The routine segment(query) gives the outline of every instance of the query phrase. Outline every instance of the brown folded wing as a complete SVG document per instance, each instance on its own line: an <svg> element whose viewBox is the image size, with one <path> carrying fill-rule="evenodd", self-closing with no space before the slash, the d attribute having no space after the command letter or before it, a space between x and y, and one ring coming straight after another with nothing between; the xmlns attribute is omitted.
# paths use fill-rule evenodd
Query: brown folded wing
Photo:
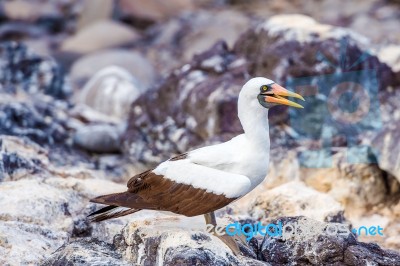
<svg viewBox="0 0 400 266"><path fill-rule="evenodd" d="M128 191L109 195L101 196L92 200L92 202L131 208L136 209L145 209L169 211L188 216L194 216L204 214L216 210L225 206L237 198L228 198L223 195L218 195L208 192L203 189L195 188L192 186L179 183L170 180L161 175L157 175L149 170L131 178L128 182Z"/></svg>

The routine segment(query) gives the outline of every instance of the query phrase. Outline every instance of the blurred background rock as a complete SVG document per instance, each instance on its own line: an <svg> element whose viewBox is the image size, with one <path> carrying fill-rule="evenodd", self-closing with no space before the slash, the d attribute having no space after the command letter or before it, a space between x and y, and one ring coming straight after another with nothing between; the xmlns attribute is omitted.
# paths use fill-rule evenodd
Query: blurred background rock
<svg viewBox="0 0 400 266"><path fill-rule="evenodd" d="M360 0L348 1L320 0L288 1L192 0L150 1L128 0L5 0L0 3L0 206L0 265L38 264L55 265L71 264L122 265L151 265L162 260L167 266L194 260L202 265L267 265L303 263L316 265L339 263L350 265L400 265L399 253L385 249L400 250L400 92L400 2L392 0ZM321 236L307 241L291 240L282 243L276 240L258 238L242 247L245 256L236 257L212 235L190 231L188 225L201 228L202 218L185 218L163 213L143 212L99 224L89 224L84 217L96 208L87 201L97 195L123 190L129 177L174 155L201 146L226 140L242 132L237 116L236 103L239 90L248 78L257 75L269 77L305 95L307 100L305 111L293 113L282 107L270 111L272 146L270 172L265 182L252 193L219 212L220 220L261 222L301 220L298 216L307 216L306 223L340 222L355 227L372 225L384 227L384 236L364 236L333 239ZM329 101L325 94L313 92L312 87L334 75L342 75L351 71L358 73L357 80L363 87L373 88L370 99L377 99L364 126L352 128L351 134L326 119ZM312 86L298 87L292 82L306 77ZM326 133L330 136L328 148L324 142ZM365 147L353 153L352 146ZM315 167L315 162L322 162L323 167ZM360 242L377 242L380 246ZM332 118L342 114L331 112ZM375 77L367 75L371 69Z"/></svg>

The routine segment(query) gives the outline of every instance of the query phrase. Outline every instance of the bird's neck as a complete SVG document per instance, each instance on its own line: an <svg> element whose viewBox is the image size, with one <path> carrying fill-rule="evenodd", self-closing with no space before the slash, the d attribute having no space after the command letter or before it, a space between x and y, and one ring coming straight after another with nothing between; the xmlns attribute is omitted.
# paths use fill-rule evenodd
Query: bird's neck
<svg viewBox="0 0 400 266"><path fill-rule="evenodd" d="M246 137L250 143L268 149L270 145L269 132L268 113L268 109L264 108L257 102L251 106L246 105L242 104L239 100L238 109L238 116L244 130Z"/></svg>

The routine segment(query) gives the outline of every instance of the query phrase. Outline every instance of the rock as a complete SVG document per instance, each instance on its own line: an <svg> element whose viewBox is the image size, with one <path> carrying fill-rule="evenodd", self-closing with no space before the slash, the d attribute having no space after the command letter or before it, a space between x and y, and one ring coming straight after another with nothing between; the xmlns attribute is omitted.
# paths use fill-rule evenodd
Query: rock
<svg viewBox="0 0 400 266"><path fill-rule="evenodd" d="M389 45L380 49L378 53L378 57L380 61L386 64L391 67L391 68L394 72L399 73L400 71L400 46L398 45Z"/></svg>
<svg viewBox="0 0 400 266"><path fill-rule="evenodd" d="M393 211L393 204L389 203L381 204L375 206L368 211L365 211L361 217L351 218L350 222L351 222L353 228L371 227L379 225L383 230L383 235L376 234L376 235L367 234L363 232L356 238L361 242L374 243L384 248L389 248L395 250L399 250L395 243L389 238L398 235L400 229L395 225L399 223L398 218Z"/></svg>
<svg viewBox="0 0 400 266"><path fill-rule="evenodd" d="M127 225L123 230L120 237L124 239L124 244L121 250L125 255L127 260L143 265L153 265L162 261L163 265L265 265L255 260L255 255L248 253L243 256L235 257L230 249L218 238L206 232L206 228L204 222L203 217L185 217L173 215L175 216L159 216L152 219L143 219ZM244 250L250 248L239 243ZM218 224L225 223L218 219ZM113 240L117 241L117 237ZM118 243L114 242L115 246Z"/></svg>
<svg viewBox="0 0 400 266"><path fill-rule="evenodd" d="M362 143L369 146L373 149L380 168L387 172L389 177L394 176L400 182L400 166L398 156L399 149L397 143L399 138L398 125L400 119L399 102L400 97L399 90L396 90L395 87L390 87L387 91L383 93L381 101L385 104L381 104L381 111L380 115L382 119L382 125L378 132L366 136L362 139Z"/></svg>
<svg viewBox="0 0 400 266"><path fill-rule="evenodd" d="M143 265L153 265L162 260L164 265L191 265L195 264L206 265L238 265L239 261L234 257L229 248L224 245L220 240L209 235L202 233L194 232L192 233L179 230L168 230L161 232L157 231L152 228L139 228L138 230L129 234L125 237L128 247L127 251L132 260Z"/></svg>
<svg viewBox="0 0 400 266"><path fill-rule="evenodd" d="M81 239L64 245L51 255L51 257L45 260L42 265L50 266L55 265L105 265L132 265L125 262L121 259L122 255L113 250L113 245L105 243L101 241L89 239Z"/></svg>
<svg viewBox="0 0 400 266"><path fill-rule="evenodd" d="M396 154L392 148L388 149L380 155L383 147L391 147L396 144L385 142L391 146L382 146L388 130L382 125L394 119L398 105L395 100L385 92L387 88L396 88L400 84L393 60L389 62L383 52L377 55L367 52L370 46L366 39L346 29L320 24L311 18L303 16L282 15L273 17L244 34L235 45L234 52L244 56L249 64L250 75L272 76L287 88L305 95L306 103L304 111L279 109L271 110L269 119L273 123L287 123L294 134L290 134L278 127L271 125L271 144L273 148L277 146L292 149L299 145L303 147L298 153L300 166L306 167L300 171L301 179L319 191L328 193L336 200L342 203L348 216L361 216L363 211L386 200L398 186L377 167L369 164L375 163L374 158L378 159L380 167L395 176ZM363 92L363 98L369 99L367 103L344 101L344 93L339 92L350 88ZM341 164L332 155L338 148L347 146L348 155L342 155ZM271 178L269 185L274 185L276 178ZM393 101L392 107L388 108L389 101ZM382 97L379 102L375 94ZM396 141L394 135L391 141ZM354 194L360 195L354 199Z"/></svg>
<svg viewBox="0 0 400 266"><path fill-rule="evenodd" d="M4 27L11 25L14 27L14 33L9 27L10 33L6 39L13 40L24 40L29 36L13 35L19 31L22 32L27 32L22 28L35 28L53 36L49 36L41 37L41 41L47 42L49 38L53 40L54 34L69 32L74 30L76 23L76 17L81 9L82 1L58 1L60 2L35 0L30 1L24 0L17 0L15 1L2 1L0 4L0 9L4 9L4 14L0 11L0 16L2 20L6 20L8 23L4 23Z"/></svg>
<svg viewBox="0 0 400 266"><path fill-rule="evenodd" d="M76 12L76 10L80 8L81 1L62 1L57 3L38 0L26 1L28 0L17 0L15 1L9 1L2 3L2 7L4 10L4 14L9 20L33 22L43 22L44 19L55 18L59 17L64 16L64 19L70 19L70 16Z"/></svg>
<svg viewBox="0 0 400 266"><path fill-rule="evenodd" d="M151 38L149 41L148 49L146 49L148 56L153 62L160 73L167 74L172 70L191 60L194 55L202 53L210 49L216 43L220 41L226 42L229 48L233 47L235 42L243 32L250 27L250 19L243 15L242 13L231 10L224 10L222 11L201 11L186 13L175 19L172 19L161 25L156 25L147 31ZM219 34L224 31L223 35Z"/></svg>
<svg viewBox="0 0 400 266"><path fill-rule="evenodd" d="M396 90L400 85L394 56L389 62L384 51L376 54L366 52L371 47L365 39L347 30L319 24L310 18L286 15L271 18L269 22L259 25L256 29L252 29L242 36L235 46L234 52L244 56L249 64L249 72L253 75L270 75L275 77L288 88L306 96L306 105L305 112L295 111L279 115L274 114L283 110L271 110L270 119L288 124L293 132L286 131L285 135L275 133L272 125L271 143L292 149L298 145L298 162L300 166L299 178L318 191L328 194L343 205L346 218L354 221L371 209L370 213L379 212L380 206L385 206L398 192L398 183L391 176L399 177L396 171L396 123L398 116L398 94ZM361 115L352 120L343 120L342 117L352 117L351 111L346 107L354 104L350 102L339 104L341 95L335 92L335 84L344 82L343 87L361 88L369 99L368 108L362 110ZM384 216L394 224L397 220L389 213ZM380 242L387 246L391 245L385 240ZM331 108L337 101L339 108ZM283 182L292 178L283 176ZM311 104L312 108L307 109L307 104ZM390 231L391 236L398 231ZM297 164L295 159L290 165ZM367 74L370 68L374 71ZM353 111L359 109L356 105ZM355 86L350 83L360 84ZM379 167L374 163L379 162Z"/></svg>
<svg viewBox="0 0 400 266"><path fill-rule="evenodd" d="M18 181L3 183L0 189L1 190L0 201L2 206L8 205L11 207L0 209L0 216L2 221L17 221L34 224L42 226L51 224L62 230L68 230L72 223L71 215L75 213L75 216L82 207L82 202L83 198L76 192L72 190L62 190L49 185L45 182L36 180L30 180L24 179ZM29 201L33 197L36 201Z"/></svg>
<svg viewBox="0 0 400 266"><path fill-rule="evenodd" d="M340 40L344 37L350 37L364 43L367 43L367 39L351 31L346 31L339 27L335 27L327 24L320 24L310 17L305 15L295 14L291 14L287 15L277 15L272 17L263 25L259 25L258 30L267 30L270 37L284 37L285 41L296 41L301 43L314 41L317 40L336 39Z"/></svg>
<svg viewBox="0 0 400 266"><path fill-rule="evenodd" d="M36 53L41 56L46 57L52 56L50 44L47 42L43 42L43 40L41 39L31 39L23 41L25 45L31 49ZM64 65L63 65L59 62L57 58L54 58L54 61L55 59L64 70Z"/></svg>
<svg viewBox="0 0 400 266"><path fill-rule="evenodd" d="M139 39L139 34L135 30L117 22L109 20L104 20L89 25L85 27L80 30L73 36L65 40L61 48L64 51L79 53L83 53L83 54L105 49L110 48L117 47L126 44L131 43Z"/></svg>
<svg viewBox="0 0 400 266"><path fill-rule="evenodd" d="M357 216L363 214L367 210L380 203L384 202L391 193L388 189L389 181L384 172L380 169L376 163L369 162L368 158L358 159L354 163L355 158L348 150L343 148L332 157L332 167L328 168L302 168L300 171L300 179L304 181L307 185L319 191L330 195L346 209L346 216Z"/></svg>
<svg viewBox="0 0 400 266"><path fill-rule="evenodd" d="M82 127L78 129L74 136L74 144L86 150L91 152L104 153L111 153L120 151L120 146L122 130L118 126L106 124L96 124Z"/></svg>
<svg viewBox="0 0 400 266"><path fill-rule="evenodd" d="M298 151L294 149L275 148L270 151L270 160L268 173L266 178L262 185L264 189L271 189L292 181L299 180L300 176L299 174L301 170L300 167L300 163L298 159Z"/></svg>
<svg viewBox="0 0 400 266"><path fill-rule="evenodd" d="M303 217L281 217L279 221L284 225L296 223L300 228L311 228L307 230L297 231L297 234L285 233L281 236L270 237L266 236L261 246L262 258L267 264L250 258L240 257L229 257L230 250L212 236L195 230L190 232L184 229L170 228L163 226L153 227L152 222L140 225L134 223L124 229L121 235L116 235L113 247L97 241L85 242L87 241L74 242L64 246L57 251L57 256L53 255L51 261L63 254L67 257L73 257L81 255L78 248L70 249L71 246L82 245L87 254L97 250L95 244L104 246L103 254L123 254L120 263L132 262L142 265L160 263L160 257L164 265L176 265L179 261L180 265L192 265L196 262L206 265L215 265L218 261L219 265L269 265L305 262L312 264L340 263L348 265L358 265L362 263L381 263L387 265L396 265L400 255L393 251L380 249L377 245L358 242L348 229L348 225L342 224L329 224L330 229L333 225L340 226L338 236L329 235L327 231L328 224ZM278 224L278 219L271 222Z"/></svg>
<svg viewBox="0 0 400 266"><path fill-rule="evenodd" d="M400 135L397 123L391 123L384 126L382 130L372 139L371 143L379 153L378 154L378 161L380 168L381 168L390 173L400 182L400 165L399 156L400 148L397 144L399 139L400 139Z"/></svg>
<svg viewBox="0 0 400 266"><path fill-rule="evenodd" d="M227 43L228 47L232 47L239 37L250 25L249 19L238 12L227 10L216 13L196 13L193 22L193 16L191 16L192 20L192 27L189 34L185 34L182 40L182 44L183 52L182 56L184 61L190 61L194 55L199 54L207 50L217 42L222 40ZM220 32L224 32L223 36L221 36Z"/></svg>
<svg viewBox="0 0 400 266"><path fill-rule="evenodd" d="M248 208L249 214L256 220L268 220L276 219L283 216L306 216L319 221L329 221L344 220L343 213L343 209L340 204L328 195L319 192L307 187L301 181L293 181L279 186L273 189L265 191L257 195L256 199L252 202Z"/></svg>
<svg viewBox="0 0 400 266"><path fill-rule="evenodd" d="M94 236L107 243L111 243L115 234L120 231L128 220L110 221L103 224L88 225L83 222L86 215L94 210L93 205L87 207L89 198L105 193L122 191L125 186L101 179L86 179L51 177L48 172L34 174L26 178L15 181L0 183L0 205L9 207L0 209L0 254L4 254L0 259L1 264L10 264L14 265L27 264L39 264L59 247L71 239L87 236Z"/></svg>
<svg viewBox="0 0 400 266"><path fill-rule="evenodd" d="M281 83L293 91L300 91L307 99L306 109L287 112L285 107L272 109L270 113L271 129L271 136L273 148L278 146L292 148L309 140L319 140L318 145L343 146L354 147L366 133L379 131L382 122L378 118L379 102L376 97L370 97L369 109L361 109L361 120L356 123L352 120L341 121L340 119L350 114L356 106L352 103L339 103L341 88L348 88L348 82L355 89L365 88L367 95L376 95L390 84L395 85L397 81L396 75L387 65L380 62L376 56L365 54L367 43L365 38L345 29L319 24L310 18L303 16L294 16L286 15L271 18L268 22L260 24L256 29L250 29L236 42L234 50L231 55L242 60L242 56L246 58L243 62L243 72L249 71L252 76L274 76L276 81ZM182 116L171 115L171 120L165 117L165 113L178 113L179 106L173 109L169 103L158 108L163 110L162 114L145 106L146 99L140 98L140 104L132 111L131 120L133 124L128 126L128 146L134 140L133 146L127 148L134 157L150 161L157 161L168 156L164 155L154 159L154 154L161 154L161 150L169 150L168 154L181 152L207 140L218 131L228 138L231 132L240 133L241 129L236 119L236 111L227 105L235 106L235 99L229 104L224 105L221 112L230 117L225 121L230 121L219 129L211 125L220 119L213 118L205 124L197 117L190 114L193 105L182 110L188 120L183 122ZM198 83L195 88L201 86L203 80L209 81L209 75L205 75L201 64L206 67L210 63L220 67L223 60L215 56L215 47L193 59L190 64L177 71L156 89L164 91L159 96L153 91L146 98L153 94L151 102L165 94L167 84L173 90L186 84L185 77ZM164 34L168 36L159 38L167 40L179 27L179 23ZM223 75L232 70L222 67L212 70ZM141 150L149 145L154 145L151 152L144 156ZM145 120L144 114L151 116L151 126L138 122ZM178 136L181 140L172 142L164 139L166 135L168 139ZM321 88L317 94L312 84L318 84ZM150 135L152 140L136 141ZM187 129L198 132L197 134L186 134ZM286 122L290 127L275 126ZM340 65L339 56L343 59L346 65ZM204 117L215 117L208 111ZM334 90L332 88L338 83L342 84ZM217 83L206 85L218 87ZM194 65L200 65L199 69L194 69ZM180 82L172 80L174 75ZM151 134L146 127L152 127ZM196 100L198 106L203 101ZM160 126L160 116L164 125ZM179 132L174 137L171 132ZM369 72L370 68L375 69L373 73ZM170 99L167 95L162 99ZM309 150L315 150L314 146ZM159 136L161 131L163 136Z"/></svg>
<svg viewBox="0 0 400 266"><path fill-rule="evenodd" d="M8 23L0 26L0 36L2 40L7 41L12 41L16 39L21 40L41 38L46 38L44 29L43 29L36 25L27 25L23 23L19 22L15 22L13 23ZM29 44L27 44L27 46L36 51L37 53L37 50ZM43 40L42 39L41 44L43 44Z"/></svg>
<svg viewBox="0 0 400 266"><path fill-rule="evenodd" d="M45 225L38 225L20 222L18 221L9 221L1 219L0 226L0 265L34 265L45 259L69 238L68 237L67 233L62 231L58 231Z"/></svg>
<svg viewBox="0 0 400 266"><path fill-rule="evenodd" d="M398 202L383 208L382 209L382 215L375 215L376 219L375 220L379 219L382 224L382 220L387 222L385 234L386 238L381 242L376 242L380 245L383 245L384 247L396 250L400 250L400 241L397 236L400 234L400 203Z"/></svg>
<svg viewBox="0 0 400 266"><path fill-rule="evenodd" d="M70 89L64 81L64 77L60 68L53 59L38 56L28 49L24 44L13 42L7 42L0 45L0 62L3 67L0 72L0 91L13 92L20 90L24 90L32 94L40 92L51 95L58 98L66 98L70 93Z"/></svg>
<svg viewBox="0 0 400 266"><path fill-rule="evenodd" d="M393 86L386 91L382 93L382 102L380 116L382 119L382 125L378 132L364 136L362 140L362 144L370 147L373 151L380 168L388 173L388 177L394 176L400 182L400 166L399 166L397 153L399 149L396 144L399 138L398 129L398 122L400 118L399 103L399 97L400 95L398 90L394 90Z"/></svg>
<svg viewBox="0 0 400 266"><path fill-rule="evenodd" d="M80 93L77 97L77 101L87 105L95 110L111 117L121 122L125 122L128 116L129 110L131 105L142 93L146 91L146 88L128 72L126 70L116 66L110 66L101 70L92 77L85 85Z"/></svg>
<svg viewBox="0 0 400 266"><path fill-rule="evenodd" d="M80 116L90 121L103 120L102 123L91 124L78 126L74 138L74 143L78 146L88 151L104 153L116 152L120 151L121 135L124 130L131 105L147 89L127 71L117 66L110 66L101 70L89 80L83 88L80 94L76 97L76 101L90 107L93 111L80 112L81 108L75 109L74 113L78 111ZM103 123L107 121L114 122L110 124Z"/></svg>
<svg viewBox="0 0 400 266"><path fill-rule="evenodd" d="M0 187L0 202L1 206L9 206L6 208L1 208L0 213L0 240L0 254L8 254L1 257L2 264L11 264L15 265L26 264L35 264L44 259L68 239L68 230L72 229L71 225L72 219L71 215L76 215L78 211L82 206L81 198L74 190L64 191L37 180L19 180L17 181L2 183Z"/></svg>
<svg viewBox="0 0 400 266"><path fill-rule="evenodd" d="M106 259L110 256L120 259L118 263L124 264L153 265L157 264L168 265L192 265L196 264L205 265L269 265L254 258L254 253L247 256L243 256L235 257L227 246L216 237L206 232L203 217L185 217L177 215L148 211L142 211L130 216L134 221L125 226L123 230L117 233L114 238L112 245L102 241L88 238L76 241L72 241L58 249L47 261L45 265L52 265L57 262L61 262L63 257L69 260L73 260L78 257L82 256L85 261L92 259L91 257L99 250L99 245ZM93 233L99 230L99 228L94 228Z"/></svg>
<svg viewBox="0 0 400 266"><path fill-rule="evenodd" d="M56 143L65 143L69 137L69 133L66 127L66 112L67 107L64 102L58 102L53 99L54 98L42 96L44 97L32 96L32 97L36 98L33 102L27 101L5 101L9 96L3 95L3 101L0 102L0 124L2 134L26 137L40 144L48 144L52 145Z"/></svg>
<svg viewBox="0 0 400 266"><path fill-rule="evenodd" d="M218 239L204 232L198 231L205 224L201 217L186 218L162 216L157 214L153 219L142 219L131 224L125 227L122 232L122 236L126 244L125 253L128 259L142 265L153 265L161 261L170 265L174 263L193 261L201 264L214 262L222 264L237 263L237 261L229 249ZM180 238L180 242L175 240ZM155 227L155 224L160 225Z"/></svg>
<svg viewBox="0 0 400 266"><path fill-rule="evenodd" d="M6 39L17 38L41 50L40 54L34 53L21 44L4 42L0 49L0 134L0 265L130 265L135 264L194 265L282 265L287 264L346 265L398 265L399 254L359 240L376 241L382 246L399 249L399 189L396 148L400 84L396 45L386 46L368 54L373 47L365 38L346 29L322 24L308 17L297 15L275 16L242 34L255 20L245 11L258 5L247 1L201 1L201 3L174 1L166 5L157 0L135 7L137 1L118 1L113 17L122 22L108 21L102 29L90 19L83 31L75 30L80 1L47 1L13 1L0 4L0 37ZM250 75L270 76L287 87L306 95L306 109L288 113L283 109L271 110L271 168L268 180L240 203L221 210L218 215L249 224L263 218L268 221L301 221L316 230L327 226L320 221L338 222L349 221L355 226L378 224L385 227L385 237L356 240L352 235L334 237L326 236L321 231L287 239L269 237L258 243L259 237L240 245L245 256L235 256L218 238L201 230L204 222L201 216L189 218L159 212L145 211L97 224L89 223L86 216L100 206L88 202L94 196L126 190L125 182L131 176L177 153L226 140L242 132L237 116L236 103L239 90ZM396 15L385 3L377 3L371 11L364 2L358 17L353 4L347 4L339 19L336 15L323 16L338 3L327 0L322 3L305 4L304 10L316 9L325 21L335 21L339 25L362 25L369 14L372 21L388 21L386 29L393 28ZM339 108L329 109L341 95L335 81L356 89L368 89L369 107L360 110L368 113L360 126L348 127L350 112L346 107L354 102L345 97ZM82 53L91 52L75 62L70 72L76 94L70 98L70 89L58 64L47 55L58 54L70 65ZM288 3L281 1L267 6L260 4L259 15L268 7L269 14L298 9L284 9ZM84 50L56 51L65 37L67 43L84 41ZM83 88L85 82L109 65L125 68L127 72L113 68L101 72ZM111 3L93 20L111 15ZM118 152L122 150L136 160L118 154L98 154L102 152ZM133 51L113 48L131 43ZM305 215L317 219L290 217L284 215ZM355 155L353 148L359 144L365 146ZM77 104L70 102L79 98L79 91L84 94ZM143 29L143 38L132 27ZM128 129L120 135L126 121ZM5 5L9 5L4 16L2 12ZM256 198L249 209L249 199ZM202 10L195 10L197 5L202 5ZM331 90L335 85L340 93ZM377 158L378 165L370 163ZM226 40L214 45L221 38ZM75 36L67 37L73 31Z"/></svg>
<svg viewBox="0 0 400 266"><path fill-rule="evenodd" d="M85 124L113 124L113 125L117 124L121 121L120 120L115 118L99 112L84 104L76 104L70 111L70 115L74 118L70 123L70 127L74 129L79 130L80 127L83 127L87 125Z"/></svg>
<svg viewBox="0 0 400 266"><path fill-rule="evenodd" d="M128 128L124 140L126 149L133 157L146 162L158 162L169 157L173 153L180 153L212 139L214 137L218 139L225 139L242 131L237 115L237 96L246 76L246 65L243 59L234 55L229 51L224 43L218 43L211 49L195 58L193 62L177 70L156 89L143 94L132 106L128 123Z"/></svg>
<svg viewBox="0 0 400 266"><path fill-rule="evenodd" d="M79 30L87 26L100 21L110 19L112 16L113 10L115 6L114 2L105 0L96 1L90 0L89 1L85 1L82 3L83 5L82 11L81 11L79 19L77 23L78 25L77 26Z"/></svg>
<svg viewBox="0 0 400 266"><path fill-rule="evenodd" d="M283 1L271 3L267 5L261 2L256 2L248 3L248 1L235 0L225 4L233 5L233 8L260 18L267 18L275 15L286 14L306 14L311 17L331 25L346 27L367 37L377 44L381 44L383 39L387 43L399 43L399 29L396 25L399 12L398 7L389 2L390 1L376 5L376 1L372 0L343 3L339 8L334 0L315 1L307 2L299 6L297 2L289 1ZM367 23L370 27L366 27Z"/></svg>
<svg viewBox="0 0 400 266"><path fill-rule="evenodd" d="M331 264L338 265L376 265L380 264L387 265L396 265L400 259L400 254L396 252L388 250L384 250L375 244L370 244L357 242L353 234L346 234L330 235L327 230L332 226L327 224L303 217L287 217L280 220L283 225L291 224L293 225L297 223L298 228L308 228L309 230L299 229L293 233L272 237L266 235L262 244L261 250L264 260L274 265L281 264L292 264L321 265ZM345 232L340 226L339 232Z"/></svg>
<svg viewBox="0 0 400 266"><path fill-rule="evenodd" d="M354 18L349 26L354 30L362 34L372 40L376 43L380 43L383 38L387 39L386 43L399 43L400 39L398 36L398 29L395 22L394 18L398 16L399 12L393 8L393 12L387 12L389 8L387 5L386 11L384 7L376 9L367 13L358 15ZM392 33L394 35L386 37L385 33ZM365 27L365 23L369 23L370 27Z"/></svg>
<svg viewBox="0 0 400 266"><path fill-rule="evenodd" d="M85 82L99 71L112 65L120 67L126 70L143 84L147 88L154 86L156 74L154 68L149 61L144 56L137 52L118 49L111 49L109 50L101 51L92 53L81 58L74 63L70 71L71 79L76 83L81 84Z"/></svg>
<svg viewBox="0 0 400 266"><path fill-rule="evenodd" d="M195 2L191 0L187 1L183 0L173 0L168 2L168 4L163 1L157 0L151 0L144 3L140 1L134 0L123 0L119 2L119 6L120 10L125 17L132 17L137 19L155 21L159 21L171 17L175 16L182 12L186 10L191 10L194 8Z"/></svg>
<svg viewBox="0 0 400 266"><path fill-rule="evenodd" d="M387 65L380 62L378 57L367 52L369 44L365 38L349 30L317 23L312 18L301 15L281 15L273 17L242 35L235 45L235 53L245 56L249 63L249 73L254 76L273 76L276 81L282 83L289 89L305 95L306 102L304 111L293 110L289 113L277 108L271 111L271 117L278 113L277 119L290 125L298 135L296 139L318 139L325 142L319 145L328 145L332 146L333 138L338 135L344 137L347 143L339 146L352 145L361 139L361 135L371 131L378 131L381 125L378 112L380 103L376 97L368 97L369 102L361 105L364 109L354 103L346 102L344 95L350 88L365 96L375 95L385 90L387 86L395 86L399 85L397 76ZM286 146L293 145L286 142Z"/></svg>
<svg viewBox="0 0 400 266"><path fill-rule="evenodd" d="M32 142L28 140L24 141L16 137L10 136L0 136L0 158L3 158L0 162L0 181L6 181L17 180L25 177L28 175L40 172L43 170L43 165L48 162L47 156L47 151Z"/></svg>
<svg viewBox="0 0 400 266"><path fill-rule="evenodd" d="M372 243L359 243L359 245L353 246L348 247L345 251L344 256L344 262L349 265L359 265L364 263L367 264L372 264L377 263L375 264L392 265L396 265L400 259L400 255L396 252L388 250L384 250L377 245Z"/></svg>
<svg viewBox="0 0 400 266"><path fill-rule="evenodd" d="M144 247L143 252L147 252L147 260L140 259L136 261L128 259L123 252L121 255L121 250L116 249L116 246L98 240L86 239L77 240L64 245L51 255L51 257L45 260L42 265L86 265L90 264L101 265L132 265L132 263L138 263L134 265L154 265L158 262L164 265L228 265L240 265L247 266L269 265L269 264L242 256L239 260L225 254L221 257L214 253L220 248L212 242L205 235L200 233L197 234L193 233L191 238L184 238L188 241L186 245L205 245L204 249L200 246L200 248L192 248L182 246L174 247L169 247L164 256L160 257L153 251L157 250L156 244L161 244L152 238L151 247ZM165 240L165 234L162 243L166 241L172 241L171 236ZM175 237L183 238L185 236L179 234ZM152 250L147 250L147 248L152 248ZM145 241L146 245L149 242Z"/></svg>
<svg viewBox="0 0 400 266"><path fill-rule="evenodd" d="M37 3L41 1L33 1L18 0L14 1L8 1L3 4L4 11L7 17L12 20L19 20L34 21L38 19L43 16L50 15L55 12L54 7L50 4L43 4ZM38 4L41 4L40 8L38 8Z"/></svg>
<svg viewBox="0 0 400 266"><path fill-rule="evenodd" d="M122 165L124 160L117 155L113 155L120 158L113 158L113 156L101 156L94 161L89 160L88 157L81 153L75 151L73 152L67 148L58 145L52 146L42 145L40 146L27 138L23 138L12 136L2 135L0 138L0 158L3 158L0 162L0 181L15 181L23 179L43 179L56 176L66 177L91 178L96 176L103 179L103 171L107 172L107 177L116 181L126 174L126 168ZM101 172L96 172L95 169L101 169Z"/></svg>
<svg viewBox="0 0 400 266"><path fill-rule="evenodd" d="M272 265L268 263L263 261L253 259L245 257L241 257L241 265L250 266L270 266Z"/></svg>

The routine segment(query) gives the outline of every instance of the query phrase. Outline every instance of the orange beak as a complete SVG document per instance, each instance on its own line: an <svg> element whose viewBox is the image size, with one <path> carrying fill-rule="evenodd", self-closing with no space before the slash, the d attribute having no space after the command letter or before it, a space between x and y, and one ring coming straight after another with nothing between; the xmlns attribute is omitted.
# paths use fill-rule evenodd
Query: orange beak
<svg viewBox="0 0 400 266"><path fill-rule="evenodd" d="M264 100L265 102L274 103L291 106L298 108L304 108L303 106L294 102L290 101L283 97L291 97L300 99L304 101L305 101L303 97L297 93L291 92L276 83L271 85L272 89L264 94L262 95L265 95Z"/></svg>

